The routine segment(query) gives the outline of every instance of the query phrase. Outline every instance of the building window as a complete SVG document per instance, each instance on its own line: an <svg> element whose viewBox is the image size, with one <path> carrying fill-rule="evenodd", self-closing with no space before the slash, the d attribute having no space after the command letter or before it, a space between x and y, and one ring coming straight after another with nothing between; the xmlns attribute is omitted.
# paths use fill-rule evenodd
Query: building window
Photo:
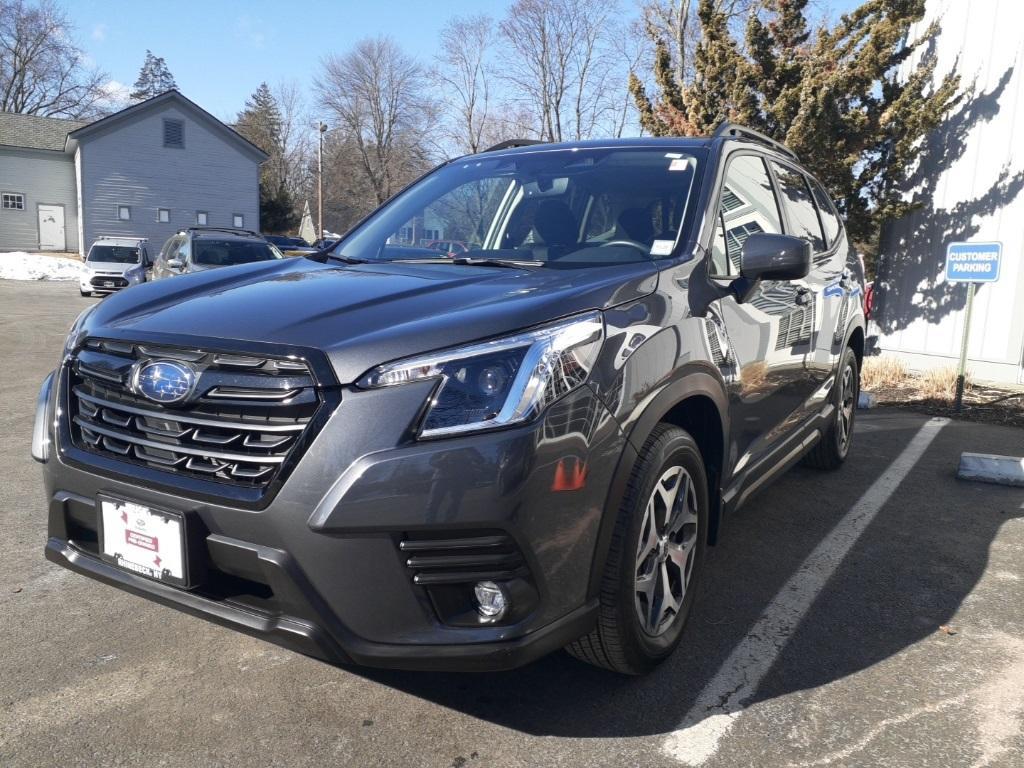
<svg viewBox="0 0 1024 768"><path fill-rule="evenodd" d="M159 208L158 211L158 223L168 223L170 218L170 209Z"/></svg>
<svg viewBox="0 0 1024 768"><path fill-rule="evenodd" d="M206 226L208 222L208 216L207 212L203 211L197 211L196 216L196 224L199 226Z"/></svg>
<svg viewBox="0 0 1024 768"><path fill-rule="evenodd" d="M131 210L130 206L120 205L117 210L117 215L119 220L123 221L127 221L131 220Z"/></svg>
<svg viewBox="0 0 1024 768"><path fill-rule="evenodd" d="M236 228L244 228L244 216L240 214L233 214L233 226Z"/></svg>
<svg viewBox="0 0 1024 768"><path fill-rule="evenodd" d="M24 195L20 193L3 192L0 196L2 199L2 209L9 210L14 210L25 211L25 202Z"/></svg>
<svg viewBox="0 0 1024 768"><path fill-rule="evenodd" d="M177 148L184 148L184 121L176 119L163 119L163 131L164 147Z"/></svg>

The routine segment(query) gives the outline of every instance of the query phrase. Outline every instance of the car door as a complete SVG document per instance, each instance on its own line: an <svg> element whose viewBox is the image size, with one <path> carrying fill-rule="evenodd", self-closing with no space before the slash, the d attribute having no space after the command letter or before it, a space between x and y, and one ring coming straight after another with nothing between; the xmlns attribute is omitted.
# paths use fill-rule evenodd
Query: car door
<svg viewBox="0 0 1024 768"><path fill-rule="evenodd" d="M832 349L836 326L840 321L846 294L841 285L845 260L838 257L838 247L827 239L809 181L803 172L795 166L772 159L769 164L775 179L788 234L804 239L811 244L813 256L811 270L805 279L797 283L807 313L806 326L810 331L806 362L806 371L814 390L821 388L831 374L833 365ZM807 406L811 409L820 408L824 401L820 398L808 401Z"/></svg>
<svg viewBox="0 0 1024 768"><path fill-rule="evenodd" d="M712 320L717 322L726 339L735 373L729 380L731 435L730 454L735 458L734 473L768 472L775 463L775 453L792 433L804 402L810 397L813 385L804 369L811 342L810 316L803 286L791 281L762 280L754 286L750 296L741 302L730 292L713 304ZM724 288L740 275L742 244L753 233L784 233L784 225L776 190L764 158L760 154L743 151L729 156L720 191L715 231L710 251L709 277Z"/></svg>

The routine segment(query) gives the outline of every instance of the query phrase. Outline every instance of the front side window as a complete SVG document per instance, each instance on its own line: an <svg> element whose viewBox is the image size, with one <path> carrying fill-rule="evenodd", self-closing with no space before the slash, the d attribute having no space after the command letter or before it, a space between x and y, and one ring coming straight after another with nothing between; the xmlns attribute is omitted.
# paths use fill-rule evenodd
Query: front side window
<svg viewBox="0 0 1024 768"><path fill-rule="evenodd" d="M724 277L736 275L740 272L742 247L748 236L758 232L781 233L782 229L778 205L764 160L757 155L739 155L730 159L726 172L711 250L711 276Z"/></svg>
<svg viewBox="0 0 1024 768"><path fill-rule="evenodd" d="M792 235L808 240L816 253L825 250L825 242L815 206L806 180L803 174L790 167L773 161L772 166L780 187L780 197L787 213Z"/></svg>
<svg viewBox="0 0 1024 768"><path fill-rule="evenodd" d="M388 203L334 247L337 254L369 261L392 260L442 260L450 257L437 251L441 242L461 258L523 261L551 267L574 267L632 263L670 256L680 236L698 169L706 154L701 148L689 154L656 148L614 149L540 150L495 157L479 155L459 160L436 171Z"/></svg>
<svg viewBox="0 0 1024 768"><path fill-rule="evenodd" d="M280 257L280 252L264 241L226 240L204 239L196 239L194 246L193 263L200 266L226 266L271 260Z"/></svg>
<svg viewBox="0 0 1024 768"><path fill-rule="evenodd" d="M94 245L90 251L87 258L87 262L94 263L104 263L135 264L140 262L140 252L138 248L121 246L105 245Z"/></svg>
<svg viewBox="0 0 1024 768"><path fill-rule="evenodd" d="M2 209L9 210L16 210L21 211L25 210L25 199L23 194L17 193L4 192L0 194L0 205L2 205Z"/></svg>
<svg viewBox="0 0 1024 768"><path fill-rule="evenodd" d="M118 206L117 213L119 220L123 221L127 221L131 220L131 210L130 206Z"/></svg>

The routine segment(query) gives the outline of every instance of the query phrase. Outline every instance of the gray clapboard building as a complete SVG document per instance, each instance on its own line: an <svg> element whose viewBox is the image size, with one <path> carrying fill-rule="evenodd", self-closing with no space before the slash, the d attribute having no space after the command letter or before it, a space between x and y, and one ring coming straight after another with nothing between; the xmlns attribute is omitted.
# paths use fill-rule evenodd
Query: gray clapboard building
<svg viewBox="0 0 1024 768"><path fill-rule="evenodd" d="M129 235L149 238L153 253L176 231L192 225L233 226L259 230L259 168L267 154L178 92L172 90L91 123L0 112L0 251L25 250L85 251L98 236Z"/></svg>

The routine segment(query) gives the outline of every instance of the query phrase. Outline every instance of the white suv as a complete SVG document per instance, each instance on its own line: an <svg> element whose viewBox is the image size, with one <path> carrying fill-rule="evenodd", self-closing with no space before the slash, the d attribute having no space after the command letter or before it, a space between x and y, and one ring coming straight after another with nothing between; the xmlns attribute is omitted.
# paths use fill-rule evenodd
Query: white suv
<svg viewBox="0 0 1024 768"><path fill-rule="evenodd" d="M146 238L128 237L100 237L89 249L80 279L80 291L83 296L108 294L129 286L145 282L152 265L148 254Z"/></svg>

